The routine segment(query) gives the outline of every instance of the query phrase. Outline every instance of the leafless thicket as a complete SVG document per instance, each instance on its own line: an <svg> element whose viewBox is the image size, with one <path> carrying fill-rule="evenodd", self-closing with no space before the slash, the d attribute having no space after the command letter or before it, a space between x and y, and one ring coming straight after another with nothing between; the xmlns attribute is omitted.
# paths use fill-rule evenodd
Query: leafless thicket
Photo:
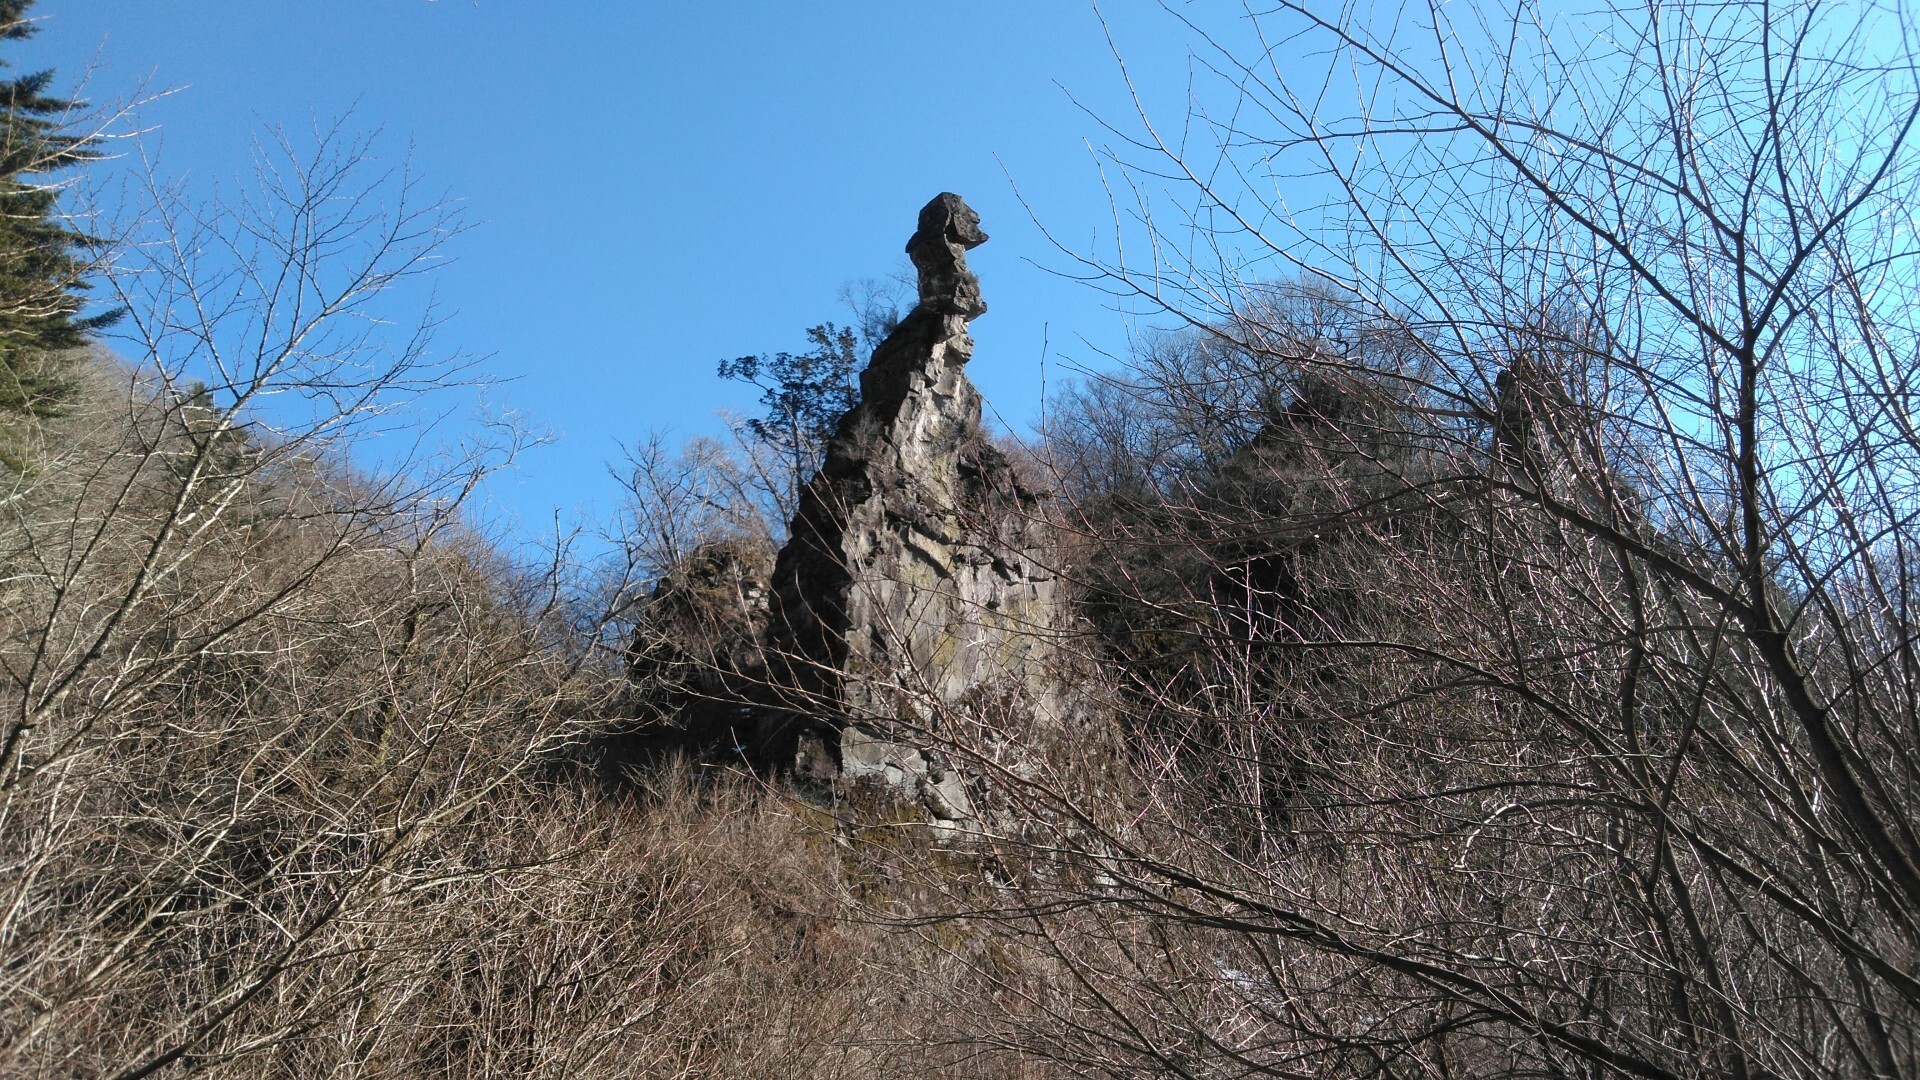
<svg viewBox="0 0 1920 1080"><path fill-rule="evenodd" d="M121 358L95 357L69 414L40 425L0 504L0 1072L10 1076L283 1075L314 1076L879 1075L931 1065L907 1032L932 1029L930 998L962 976L936 977L937 954L831 918L842 891L839 849L786 805L738 783L687 784L662 771L651 796L608 786L571 764L575 748L621 711L625 676L607 642L625 582L587 580L564 549L531 566L503 555L461 518L463 500L518 441L427 453L414 403L461 380L465 367L434 352L431 321L395 323L459 223L363 142L336 131L264 146L254 183L211 205L152 181L102 283L127 310ZM902 948L926 971L910 979L865 957Z"/></svg>
<svg viewBox="0 0 1920 1080"><path fill-rule="evenodd" d="M504 591L454 515L471 463L435 475L402 469L379 481L351 470L342 451L405 396L447 381L423 334L393 336L376 304L433 260L452 223L438 208L418 208L408 184L371 178L365 147L331 135L308 157L283 144L263 152L258 186L226 206L199 207L154 184L103 282L126 309L128 364L98 360L70 416L52 423L5 498L5 730L0 732L0 814L4 816L4 1060L9 1071L139 1076L188 1059L215 1059L310 1028L378 979L297 992L298 1008L276 1008L326 956L375 955L354 934L387 922L469 861L445 841L523 760L563 735L574 672L538 638L541 596Z"/></svg>
<svg viewBox="0 0 1920 1080"><path fill-rule="evenodd" d="M1124 235L1153 261L1098 263L1112 287L1187 323L1136 371L1090 389L1049 422L1080 533L1079 575L1091 628L1125 693L1139 801L1125 807L1022 776L1001 777L1038 831L1006 859L1019 888L991 910L1014 942L1067 965L1046 1024L1004 1037L1099 1075L1906 1076L1920 1069L1920 655L1915 654L1916 376L1913 125L1920 112L1908 11L1819 4L1648 5L1582 13L1419 6L1379 12L1281 3L1200 41L1195 110L1164 129L1149 108L1113 132L1137 213Z"/></svg>

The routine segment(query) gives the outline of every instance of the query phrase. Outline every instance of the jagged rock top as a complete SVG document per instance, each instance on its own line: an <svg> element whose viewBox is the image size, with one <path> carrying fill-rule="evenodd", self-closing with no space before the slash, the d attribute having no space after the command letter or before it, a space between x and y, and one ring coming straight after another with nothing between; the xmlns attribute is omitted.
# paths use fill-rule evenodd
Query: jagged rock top
<svg viewBox="0 0 1920 1080"><path fill-rule="evenodd" d="M943 315L958 315L970 321L987 311L977 278L968 269L964 253L989 239L982 229L979 216L958 194L943 191L920 211L917 232L908 240L905 250L918 271L919 306Z"/></svg>

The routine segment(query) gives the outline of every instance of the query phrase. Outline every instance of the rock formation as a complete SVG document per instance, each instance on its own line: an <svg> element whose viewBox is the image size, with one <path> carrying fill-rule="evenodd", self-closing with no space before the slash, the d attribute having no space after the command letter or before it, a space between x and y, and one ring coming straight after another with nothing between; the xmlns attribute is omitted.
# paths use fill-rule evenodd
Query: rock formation
<svg viewBox="0 0 1920 1080"><path fill-rule="evenodd" d="M757 728L759 702L765 698L768 673L763 649L771 603L770 577L776 553L764 540L722 539L701 544L654 584L629 650L629 678L640 692L630 704L638 724L605 748L617 764L633 763L665 752L684 751L700 756L746 746Z"/></svg>
<svg viewBox="0 0 1920 1080"><path fill-rule="evenodd" d="M974 350L967 323L987 310L964 253L987 239L974 212L957 195L942 193L924 208L906 249L919 273L919 303L875 352L861 378L861 401L841 422L819 473L804 493L789 539L776 562L766 650L782 699L760 729L761 752L786 761L803 777L843 784L871 777L924 800L937 817L966 818L966 791L935 749L948 706L989 700L1012 702L1029 715L1058 710L1049 668L1058 620L1049 531L1039 515L1039 498L981 431L981 396L962 371Z"/></svg>
<svg viewBox="0 0 1920 1080"><path fill-rule="evenodd" d="M942 194L925 206L907 249L919 275L919 303L876 349L860 379L861 402L843 417L776 558L752 545L720 540L702 547L658 583L636 633L630 666L640 694L630 756L670 750L714 757L746 756L761 766L840 793L875 784L890 800L919 802L938 823L980 822L964 776L945 752L954 717L1011 719L1034 730L1058 730L1064 701L1055 636L1063 623L1053 570L1053 540L1035 491L981 429L982 398L963 371L974 350L967 324L987 310L964 253L986 241L977 216L956 194Z"/></svg>

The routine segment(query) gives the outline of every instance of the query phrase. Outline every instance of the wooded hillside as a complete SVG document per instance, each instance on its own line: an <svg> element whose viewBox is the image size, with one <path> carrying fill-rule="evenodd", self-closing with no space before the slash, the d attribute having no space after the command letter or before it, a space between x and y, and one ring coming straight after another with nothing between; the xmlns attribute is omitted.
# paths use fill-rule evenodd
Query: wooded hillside
<svg viewBox="0 0 1920 1080"><path fill-rule="evenodd" d="M1143 107L1111 160L1148 263L1083 254L1086 277L1161 320L1112 371L1085 373L1024 437L990 432L966 368L994 296L967 262L994 226L949 192L898 226L917 277L897 298L869 288L850 328L815 326L813 349L720 362L764 394L726 441L642 444L611 557L488 535L471 502L526 438L505 425L449 449L426 449L419 407L470 374L413 288L466 225L345 126L269 141L250 189L205 202L151 173L133 212L108 220L44 181L90 167L121 114L83 112L37 74L0 86L0 203L17 203L0 254L0 1075L51 1076L1905 1077L1920 1073L1920 437L1913 129L1920 112L1908 12L1812 4L1392 12L1285 4L1251 18L1271 42L1255 56L1196 21L1194 115L1177 141ZM0 42L30 55L25 3L0 4ZM1186 199L1171 209L1145 195L1150 176ZM1310 218L1287 192L1332 193Z"/></svg>

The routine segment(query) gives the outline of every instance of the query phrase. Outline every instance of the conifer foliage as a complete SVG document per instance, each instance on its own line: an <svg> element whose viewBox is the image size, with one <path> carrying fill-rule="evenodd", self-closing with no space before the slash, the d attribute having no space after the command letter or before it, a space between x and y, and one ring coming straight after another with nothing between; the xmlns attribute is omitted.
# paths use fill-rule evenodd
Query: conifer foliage
<svg viewBox="0 0 1920 1080"><path fill-rule="evenodd" d="M826 445L840 421L859 401L858 374L866 359L855 331L827 321L806 330L814 350L798 355L786 352L745 356L719 362L718 375L760 387L765 416L742 420L740 430L772 491L776 521L786 522L797 508L800 491L824 462ZM869 351L885 333L866 333Z"/></svg>
<svg viewBox="0 0 1920 1080"><path fill-rule="evenodd" d="M806 330L814 351L798 355L785 352L723 360L717 370L721 377L750 383L763 389L761 401L768 411L765 416L744 421L752 437L805 466L816 468L822 449L843 415L858 401L857 374L863 362L854 330L826 322Z"/></svg>
<svg viewBox="0 0 1920 1080"><path fill-rule="evenodd" d="M80 103L47 93L55 73L46 70L0 79L0 415L44 416L57 412L67 392L63 376L74 350L86 343L88 332L113 316L78 317L95 239L64 222L58 208L59 184L44 182L49 176L101 157L95 132L76 134L70 123ZM0 0L0 42L12 43L32 36L38 29L28 16L33 0Z"/></svg>

